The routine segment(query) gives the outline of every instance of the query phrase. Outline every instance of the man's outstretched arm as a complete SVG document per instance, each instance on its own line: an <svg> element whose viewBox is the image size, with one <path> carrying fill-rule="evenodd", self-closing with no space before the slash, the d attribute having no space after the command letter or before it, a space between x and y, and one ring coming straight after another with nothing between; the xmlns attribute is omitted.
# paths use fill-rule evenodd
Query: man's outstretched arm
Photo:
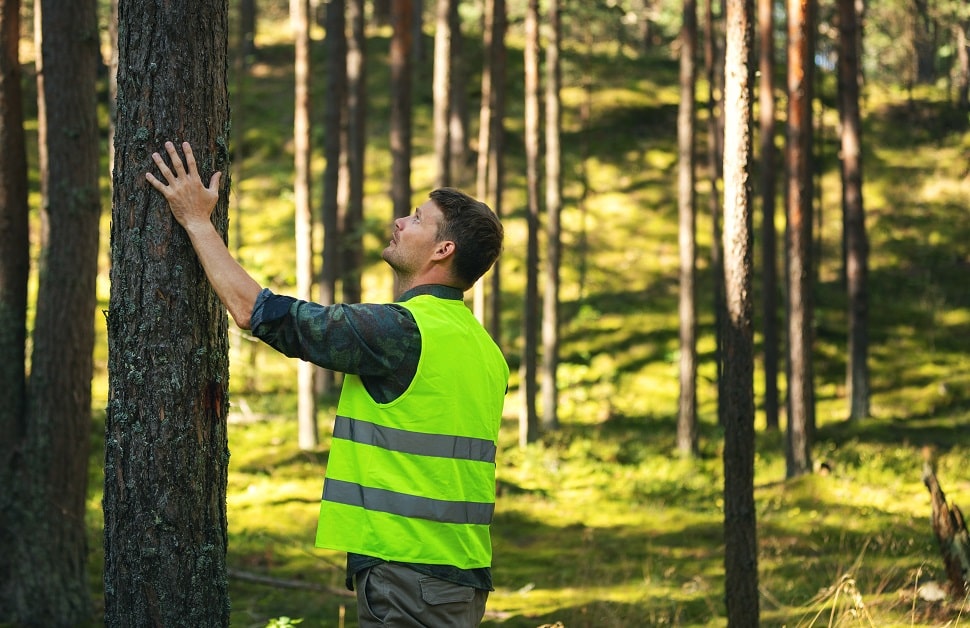
<svg viewBox="0 0 970 628"><path fill-rule="evenodd" d="M176 220L186 231L201 264L214 290L240 328L249 329L253 306L262 288L231 255L221 236L211 221L211 214L218 200L221 172L214 173L207 187L202 183L191 147L187 141L181 145L185 158L184 164L172 142L166 142L165 146L172 165L171 169L160 154L156 152L152 156L165 182L160 180L150 173L146 173L147 181L165 197Z"/></svg>

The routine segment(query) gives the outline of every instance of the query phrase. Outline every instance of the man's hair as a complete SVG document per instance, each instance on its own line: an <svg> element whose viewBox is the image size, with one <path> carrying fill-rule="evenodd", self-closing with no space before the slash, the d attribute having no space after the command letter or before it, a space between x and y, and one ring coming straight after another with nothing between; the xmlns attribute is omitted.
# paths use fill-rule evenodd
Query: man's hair
<svg viewBox="0 0 970 628"><path fill-rule="evenodd" d="M460 283L463 290L467 290L491 267L502 251L504 231L501 223L493 211L485 204L456 189L444 187L433 190L429 195L444 217L438 227L437 240L449 240L455 243L453 274Z"/></svg>

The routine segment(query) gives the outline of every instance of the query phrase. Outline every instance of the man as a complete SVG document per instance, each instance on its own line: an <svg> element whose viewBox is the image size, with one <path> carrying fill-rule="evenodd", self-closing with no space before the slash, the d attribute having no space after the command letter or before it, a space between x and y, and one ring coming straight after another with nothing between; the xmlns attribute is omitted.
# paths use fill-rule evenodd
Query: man
<svg viewBox="0 0 970 628"><path fill-rule="evenodd" d="M496 444L509 371L501 352L463 303L463 294L496 260L502 248L503 227L486 205L450 188L437 189L411 216L395 219L392 237L381 255L394 272L400 292L395 303L319 305L279 295L261 287L231 255L209 218L218 198L221 173L215 173L207 186L201 181L190 145L183 142L184 163L172 142L165 143L169 164L158 152L152 156L164 181L147 172L146 180L164 195L177 222L185 229L212 286L237 324L279 351L346 374L338 405L315 545L347 552L347 587L357 590L360 626L478 626L492 582L489 526L494 508Z"/></svg>

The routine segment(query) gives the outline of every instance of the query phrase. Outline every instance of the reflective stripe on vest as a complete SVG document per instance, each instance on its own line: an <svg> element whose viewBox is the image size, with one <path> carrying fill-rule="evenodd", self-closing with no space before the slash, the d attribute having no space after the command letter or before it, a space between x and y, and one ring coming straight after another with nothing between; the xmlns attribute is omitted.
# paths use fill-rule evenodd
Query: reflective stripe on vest
<svg viewBox="0 0 970 628"><path fill-rule="evenodd" d="M459 502L432 499L409 495L387 490L364 487L357 484L328 478L325 482L323 496L324 500L402 516L418 518L447 523L487 525L491 521L494 510L494 503Z"/></svg>
<svg viewBox="0 0 970 628"><path fill-rule="evenodd" d="M495 463L496 445L491 441L477 438L445 435L417 433L379 425L337 415L333 431L334 438L346 439L359 444L376 446L387 450L420 455Z"/></svg>

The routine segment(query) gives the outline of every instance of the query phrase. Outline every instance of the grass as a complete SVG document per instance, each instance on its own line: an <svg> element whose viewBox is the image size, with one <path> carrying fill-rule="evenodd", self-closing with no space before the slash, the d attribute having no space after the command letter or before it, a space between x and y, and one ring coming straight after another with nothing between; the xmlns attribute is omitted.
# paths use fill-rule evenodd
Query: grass
<svg viewBox="0 0 970 628"><path fill-rule="evenodd" d="M717 423L709 265L710 224L702 209L698 222L701 309L699 391L701 455L689 461L675 455L677 399L677 263L675 173L676 62L661 54L645 58L567 51L564 303L560 430L525 448L517 447L517 380L508 398L498 463L499 495L494 528L496 591L490 596L485 625L510 627L724 626L725 619L723 558L721 436ZM932 92L912 103L872 91L866 106L866 202L871 248L872 418L854 425L845 423L845 297L839 281L839 215L834 112L822 111L821 214L816 357L818 430L813 454L828 472L785 481L783 434L765 431L758 411L756 489L762 626L952 626L967 624L967 600L923 601L914 593L928 581L943 579L942 565L929 522L930 502L920 477L924 447L935 451L942 486L955 504L970 505L970 291L967 287L969 223L966 213L967 158L970 147L965 115L958 116ZM260 628L283 617L302 619L302 626L355 626L355 601L342 592L343 556L311 547L329 440L328 422L323 419L319 449L304 453L296 447L294 364L239 334L232 335L229 512L229 567L292 584L287 588L232 578L233 626ZM282 292L292 289L290 111L290 57L281 27L261 30L260 53L246 92L243 158L236 165L233 219L244 227L239 256L261 282ZM516 362L524 242L518 112L511 112L510 131L504 340L514 367ZM376 63L369 77L373 108L367 201L370 248L382 239L391 213L384 189L387 161L383 121L387 78L384 64ZM94 429L88 516L92 594L101 596L101 412ZM374 260L365 271L365 298L382 301L389 297L388 273ZM430 187L427 132L416 133L416 199ZM577 73L584 66L595 76L590 128L582 128L576 113L583 98ZM106 345L101 342L96 359L95 404L106 399ZM429 83L416 84L416 125L426 130ZM370 53L377 62L386 50L387 38L375 37ZM98 286L103 308L109 291L106 264ZM320 417L332 416L333 399L323 399ZM706 186L699 185L698 208L707 208Z"/></svg>

